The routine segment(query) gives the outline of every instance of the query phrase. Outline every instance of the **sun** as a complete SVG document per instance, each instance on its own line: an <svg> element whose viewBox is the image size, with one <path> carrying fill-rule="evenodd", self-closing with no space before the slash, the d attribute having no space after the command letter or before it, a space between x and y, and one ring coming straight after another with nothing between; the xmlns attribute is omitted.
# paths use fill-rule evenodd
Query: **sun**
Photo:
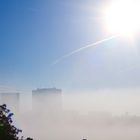
<svg viewBox="0 0 140 140"><path fill-rule="evenodd" d="M134 35L140 31L140 1L138 0L112 0L112 1L104 10L104 17L106 26L108 31L113 34L116 35L126 36L130 36Z"/></svg>

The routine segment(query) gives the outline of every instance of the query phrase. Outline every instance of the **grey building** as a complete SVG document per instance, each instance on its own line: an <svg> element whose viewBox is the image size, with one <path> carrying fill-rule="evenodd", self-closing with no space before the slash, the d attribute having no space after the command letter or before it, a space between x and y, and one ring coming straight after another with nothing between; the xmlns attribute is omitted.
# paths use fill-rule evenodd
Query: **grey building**
<svg viewBox="0 0 140 140"><path fill-rule="evenodd" d="M41 113L45 112L44 113L48 112L49 113L54 113L58 112L62 110L62 91L61 89L51 88L39 88L37 89L32 91L32 103L33 111L39 112Z"/></svg>
<svg viewBox="0 0 140 140"><path fill-rule="evenodd" d="M6 104L9 109L13 112L17 112L19 109L19 101L20 93L12 92L2 92L4 93L0 93L0 104Z"/></svg>

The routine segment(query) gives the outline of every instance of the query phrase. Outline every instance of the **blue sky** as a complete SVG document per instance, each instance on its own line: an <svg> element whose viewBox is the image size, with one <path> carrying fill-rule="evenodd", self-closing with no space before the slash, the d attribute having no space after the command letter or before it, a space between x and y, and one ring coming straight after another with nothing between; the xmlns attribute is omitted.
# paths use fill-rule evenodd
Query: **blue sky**
<svg viewBox="0 0 140 140"><path fill-rule="evenodd" d="M140 72L139 60L140 50L138 38L134 44L131 42L118 38L109 41L102 44L95 48L90 48L80 52L64 60L52 67L51 64L60 57L76 49L105 38L110 35L103 30L102 21L100 17L101 6L105 4L105 0L52 0L0 0L0 74L0 84L10 86L26 88L29 88L54 86L70 90L77 90L89 89L87 90L110 88L132 88L140 86L140 77L139 70Z"/></svg>

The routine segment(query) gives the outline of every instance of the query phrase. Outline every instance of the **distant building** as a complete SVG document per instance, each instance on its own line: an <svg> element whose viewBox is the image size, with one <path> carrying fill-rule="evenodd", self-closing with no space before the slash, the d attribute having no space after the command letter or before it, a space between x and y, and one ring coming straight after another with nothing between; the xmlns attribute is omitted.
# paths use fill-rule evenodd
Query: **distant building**
<svg viewBox="0 0 140 140"><path fill-rule="evenodd" d="M32 106L34 111L44 113L42 112L55 113L61 111L62 107L62 93L61 89L51 88L39 88L37 89L32 91L32 100L33 106Z"/></svg>
<svg viewBox="0 0 140 140"><path fill-rule="evenodd" d="M9 93L11 92L4 92L6 93L2 92L4 93L0 93L0 104L6 104L9 109L13 112L17 112L19 109L19 99L20 93L16 93L15 91L15 93L13 92Z"/></svg>

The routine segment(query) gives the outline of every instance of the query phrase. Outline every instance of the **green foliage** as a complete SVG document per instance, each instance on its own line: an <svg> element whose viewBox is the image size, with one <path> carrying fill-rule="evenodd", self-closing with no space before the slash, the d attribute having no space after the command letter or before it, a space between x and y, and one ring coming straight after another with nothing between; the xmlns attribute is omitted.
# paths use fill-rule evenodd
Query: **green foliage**
<svg viewBox="0 0 140 140"><path fill-rule="evenodd" d="M23 139L23 135L20 139L18 136L19 133L23 131L19 129L18 129L13 125L12 124L13 120L12 122L12 117L14 114L9 111L11 110L7 109L6 104L4 104L0 106L0 140L32 140L34 140L30 138L24 139Z"/></svg>

